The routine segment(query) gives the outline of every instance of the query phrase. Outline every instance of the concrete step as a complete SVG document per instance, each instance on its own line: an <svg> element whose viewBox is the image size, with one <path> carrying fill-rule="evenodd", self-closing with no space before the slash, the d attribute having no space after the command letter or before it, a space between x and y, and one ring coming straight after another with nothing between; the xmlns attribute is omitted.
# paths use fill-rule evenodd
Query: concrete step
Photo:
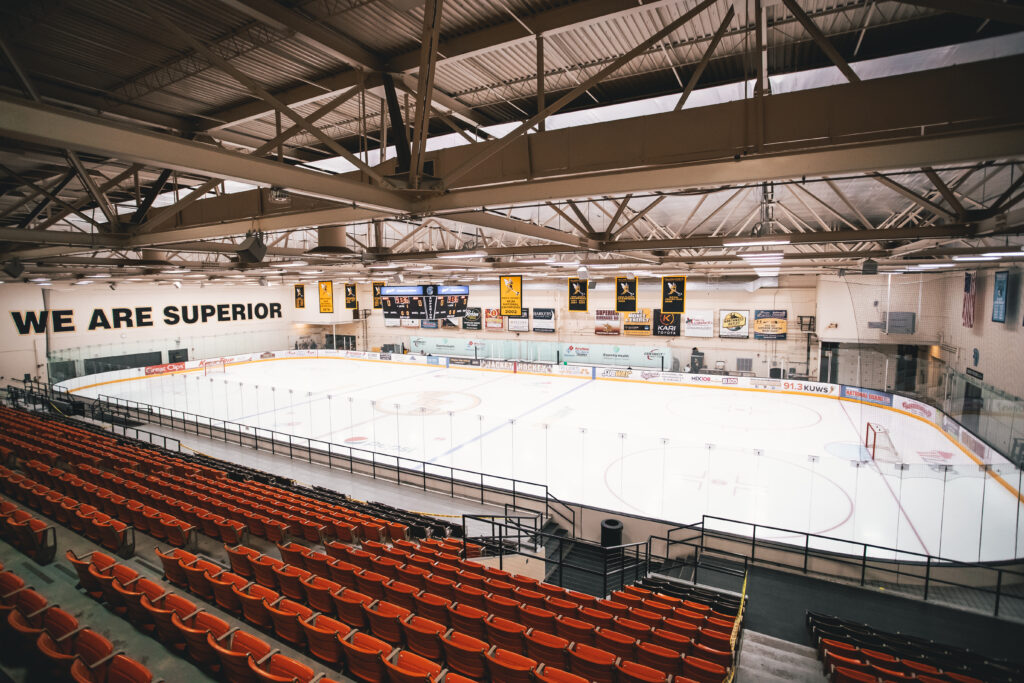
<svg viewBox="0 0 1024 683"><path fill-rule="evenodd" d="M793 682L800 683L825 683L826 679L822 672L820 663L813 648L783 640L753 631L745 630L741 641L737 677L739 683L762 681L769 683Z"/></svg>

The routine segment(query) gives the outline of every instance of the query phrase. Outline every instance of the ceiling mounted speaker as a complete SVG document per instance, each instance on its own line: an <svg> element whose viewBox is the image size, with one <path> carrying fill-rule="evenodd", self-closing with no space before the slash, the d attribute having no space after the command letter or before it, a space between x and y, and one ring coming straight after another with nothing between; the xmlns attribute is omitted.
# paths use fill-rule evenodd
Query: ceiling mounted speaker
<svg viewBox="0 0 1024 683"><path fill-rule="evenodd" d="M874 275L878 274L878 263L872 259L868 259L863 262L862 267L862 275Z"/></svg>
<svg viewBox="0 0 1024 683"><path fill-rule="evenodd" d="M242 242L237 253L238 257L240 263L258 263L262 261L267 251L267 247L260 234L251 234Z"/></svg>
<svg viewBox="0 0 1024 683"><path fill-rule="evenodd" d="M16 258L3 264L2 271L15 280L20 277L24 271L24 265Z"/></svg>

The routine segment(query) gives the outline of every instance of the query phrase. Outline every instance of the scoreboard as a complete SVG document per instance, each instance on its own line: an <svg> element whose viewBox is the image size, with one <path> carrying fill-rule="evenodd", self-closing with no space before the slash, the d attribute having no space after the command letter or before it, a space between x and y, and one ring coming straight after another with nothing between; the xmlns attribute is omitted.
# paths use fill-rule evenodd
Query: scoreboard
<svg viewBox="0 0 1024 683"><path fill-rule="evenodd" d="M452 317L464 317L467 305L469 290L468 286L437 285L423 285L419 286L386 286L381 289L381 299L383 314L386 319L408 319L431 320Z"/></svg>

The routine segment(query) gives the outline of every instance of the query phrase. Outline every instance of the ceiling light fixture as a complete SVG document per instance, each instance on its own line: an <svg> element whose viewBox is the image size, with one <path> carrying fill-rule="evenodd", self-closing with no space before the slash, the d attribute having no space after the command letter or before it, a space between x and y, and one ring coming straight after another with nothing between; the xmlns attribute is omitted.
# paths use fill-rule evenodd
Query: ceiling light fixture
<svg viewBox="0 0 1024 683"><path fill-rule="evenodd" d="M478 250L477 251L457 252L443 254L439 254L436 258L443 259L458 259L479 258L487 256L487 251Z"/></svg>
<svg viewBox="0 0 1024 683"><path fill-rule="evenodd" d="M994 255L985 255L963 256L958 255L951 258L955 261L962 262L998 261L1001 257Z"/></svg>
<svg viewBox="0 0 1024 683"><path fill-rule="evenodd" d="M783 240L766 240L744 241L724 242L722 246L725 247L742 247L765 246L778 246L790 244L790 240L785 239Z"/></svg>

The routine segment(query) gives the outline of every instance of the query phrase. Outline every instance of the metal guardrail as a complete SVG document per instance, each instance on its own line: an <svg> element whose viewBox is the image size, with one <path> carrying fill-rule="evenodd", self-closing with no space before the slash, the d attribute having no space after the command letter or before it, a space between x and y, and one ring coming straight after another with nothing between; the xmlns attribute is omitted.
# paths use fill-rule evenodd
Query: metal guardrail
<svg viewBox="0 0 1024 683"><path fill-rule="evenodd" d="M303 460L402 485L413 486L421 490L500 506L508 504L517 509L526 509L562 520L574 537L577 533L575 512L571 506L552 495L546 485L439 464L285 433L111 396L101 395L94 401L95 410L114 408L140 421L152 423L209 438Z"/></svg>
<svg viewBox="0 0 1024 683"><path fill-rule="evenodd" d="M1016 585L1024 586L1024 571L1000 566L993 563L970 563L877 545L703 514L701 522L672 528L663 536L651 536L648 540L648 562L661 560L670 566L673 562L673 547L692 547L694 558L707 553L743 564L745 569L753 565L764 565L802 573L825 575L832 579L846 579L862 586L873 584L896 584L904 589L915 587L920 589L921 598L926 601L940 588L952 588L970 592L980 602L990 602L992 615L999 616L1001 606L1007 599L1019 601L1024 609L1024 592L1018 595L1007 593L1008 586ZM804 539L802 544L759 539L758 533L773 532ZM812 542L819 546L837 544L857 547L860 552L848 553L815 547ZM710 527L709 522L751 529L751 534ZM664 543L664 555L657 553L659 543ZM685 534L684 538L672 538L676 532Z"/></svg>

